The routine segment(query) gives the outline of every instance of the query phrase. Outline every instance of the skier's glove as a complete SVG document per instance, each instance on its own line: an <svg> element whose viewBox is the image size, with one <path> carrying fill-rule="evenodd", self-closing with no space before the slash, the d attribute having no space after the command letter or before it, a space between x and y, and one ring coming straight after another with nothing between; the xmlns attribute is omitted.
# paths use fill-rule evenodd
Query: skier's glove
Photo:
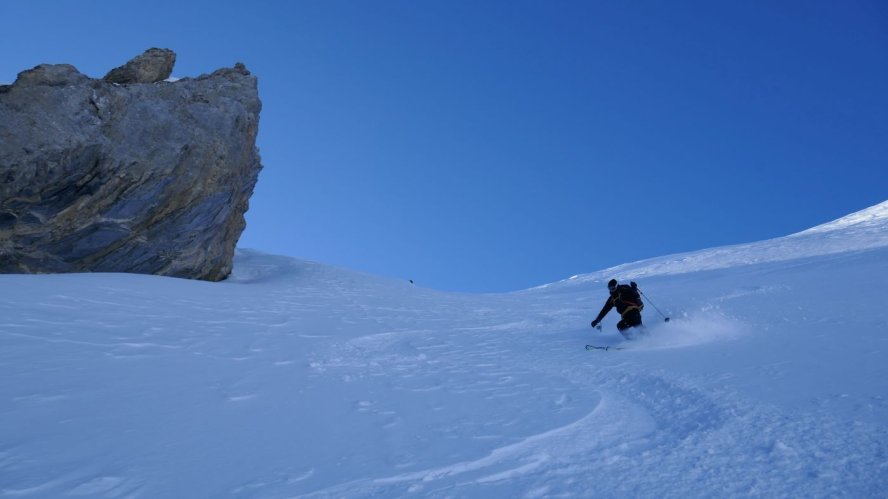
<svg viewBox="0 0 888 499"><path fill-rule="evenodd" d="M637 288L637 284L633 281L629 283L631 284L630 285L632 289L636 289Z"/></svg>

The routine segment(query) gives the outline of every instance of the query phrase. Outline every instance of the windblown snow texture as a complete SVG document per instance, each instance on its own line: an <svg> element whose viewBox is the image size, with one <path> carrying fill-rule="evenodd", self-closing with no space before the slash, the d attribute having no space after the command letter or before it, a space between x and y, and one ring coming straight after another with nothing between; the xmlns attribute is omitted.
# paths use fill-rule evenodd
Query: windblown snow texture
<svg viewBox="0 0 888 499"><path fill-rule="evenodd" d="M785 238L639 262L526 291L497 295L450 294L314 263L240 250L232 277L222 284L125 274L0 275L0 497L558 497L881 497L888 488L888 401L888 311L888 202L847 218ZM652 335L615 354L593 354L582 348L586 344L619 344L615 314L605 318L603 334L588 327L604 299L609 278L632 279L674 320L665 324L652 309L644 312Z"/></svg>

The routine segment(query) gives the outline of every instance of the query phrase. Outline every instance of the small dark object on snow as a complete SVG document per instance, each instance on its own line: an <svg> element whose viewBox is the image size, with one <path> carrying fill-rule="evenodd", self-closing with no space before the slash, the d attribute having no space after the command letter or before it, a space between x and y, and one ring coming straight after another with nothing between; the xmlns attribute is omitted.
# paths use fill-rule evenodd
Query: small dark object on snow
<svg viewBox="0 0 888 499"><path fill-rule="evenodd" d="M614 350L621 350L625 349L625 347L615 346L599 346L595 345L587 344L585 348L585 349L589 351L594 350L601 350L605 351Z"/></svg>

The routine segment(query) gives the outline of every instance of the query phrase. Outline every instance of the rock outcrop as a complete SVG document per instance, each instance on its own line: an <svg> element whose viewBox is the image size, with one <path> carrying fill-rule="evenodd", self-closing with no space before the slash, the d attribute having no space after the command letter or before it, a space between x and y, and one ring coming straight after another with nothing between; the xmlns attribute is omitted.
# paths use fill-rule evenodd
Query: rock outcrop
<svg viewBox="0 0 888 499"><path fill-rule="evenodd" d="M133 59L123 66L111 70L103 79L108 82L120 84L139 83L155 83L168 79L172 73L176 57L172 50L153 48L148 50L143 54Z"/></svg>
<svg viewBox="0 0 888 499"><path fill-rule="evenodd" d="M87 77L69 65L41 65L20 74L13 85L0 86L0 273L111 272L145 273L217 281L229 275L236 243L245 226L244 215L261 167L256 142L260 109L256 78L241 64L206 75L164 83L176 54L154 48L122 68L131 76L106 76L119 84Z"/></svg>

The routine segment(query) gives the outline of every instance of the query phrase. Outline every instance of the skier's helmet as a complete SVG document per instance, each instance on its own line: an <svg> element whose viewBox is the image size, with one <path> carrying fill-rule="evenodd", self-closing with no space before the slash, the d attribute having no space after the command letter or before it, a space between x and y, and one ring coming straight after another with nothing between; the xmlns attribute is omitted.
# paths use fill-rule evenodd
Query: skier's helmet
<svg viewBox="0 0 888 499"><path fill-rule="evenodd" d="M611 279L608 283L608 288L611 292L615 290L617 286L617 280L615 279Z"/></svg>

